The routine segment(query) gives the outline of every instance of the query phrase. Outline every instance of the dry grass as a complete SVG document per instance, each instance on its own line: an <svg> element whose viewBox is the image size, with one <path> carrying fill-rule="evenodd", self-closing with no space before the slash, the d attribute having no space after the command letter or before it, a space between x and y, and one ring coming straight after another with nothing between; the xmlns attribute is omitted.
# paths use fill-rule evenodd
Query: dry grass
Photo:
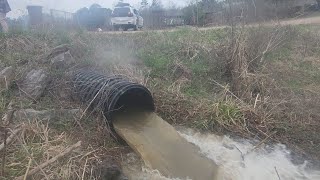
<svg viewBox="0 0 320 180"><path fill-rule="evenodd" d="M17 84L31 68L38 67L40 58L56 45L67 43L71 46L71 53L78 63L72 69L86 67L108 74L119 74L127 76L132 80L147 86L153 93L156 103L157 111L164 119L173 124L187 126L220 134L232 134L248 138L257 137L264 142L271 140L287 144L292 148L311 155L315 159L319 159L320 141L317 132L319 132L319 95L320 79L318 58L320 46L320 39L316 38L319 32L318 28L294 27L277 27L259 27L235 29L232 37L229 28L221 30L197 31L185 29L174 32L102 35L90 34L68 34L64 35L45 33L20 34L19 36L7 36L0 40L6 42L0 51L5 60L0 62L0 68L11 65L17 68ZM104 160L109 161L113 164L121 164L122 155L131 151L128 147L120 144L113 140L101 112L90 112L81 118L68 119L62 116L60 123L49 123L40 119L26 119L22 121L14 121L4 126L12 130L21 127L22 131L16 136L15 141L8 145L5 154L1 153L0 158L5 157L4 179L13 179L24 174L62 152L76 142L82 141L81 147L35 174L31 179L97 179L105 173L103 167L108 167ZM7 91L2 91L0 95L0 114L2 118L10 102L15 102L15 109L33 108L37 110L86 108L87 106L71 100L68 79L62 71L49 68L47 64L40 64L40 66L48 68L53 80L42 98L36 102L28 98L14 85ZM4 134L1 130L0 143L4 141Z"/></svg>
<svg viewBox="0 0 320 180"><path fill-rule="evenodd" d="M121 160L119 156L120 151L126 150L127 147L112 145L112 142L104 141L101 139L106 139L107 135L99 135L100 131L94 134L90 133L91 136L95 135L99 137L92 137L91 139L95 138L95 143L93 143L83 136L87 133L76 134L79 136L75 137L75 132L65 132L59 133L54 130L49 128L48 124L44 124L41 120L33 120L32 122L19 124L23 131L17 135L15 142L7 146L7 153L5 157L6 161L4 175L5 179L13 179L16 177L25 175L28 171L33 169L46 162L53 157L57 156L70 146L79 140L84 140L80 148L75 150L70 154L42 169L31 178L34 179L99 179L99 172L95 171L104 160L114 158L118 162Z"/></svg>
<svg viewBox="0 0 320 180"><path fill-rule="evenodd" d="M5 158L5 161L1 161L4 166L2 179L13 179L19 176L23 176L33 169L42 164L47 162L54 157L60 154L73 144L79 141L83 142L80 148L74 150L48 166L42 169L31 178L34 179L100 179L100 175L108 171L108 166L114 166L115 163L120 165L122 153L130 152L127 146L120 145L110 136L108 128L103 117L95 114L90 116L86 116L79 120L79 115L70 121L67 117L59 117L61 122L50 122L44 119L32 119L24 118L19 121L15 119L5 126L9 130L9 134L15 129L20 128L21 130L15 137L13 142L6 145L6 149L1 154L1 158ZM5 134L1 133L1 138L0 142L3 142ZM17 105L14 109L20 109Z"/></svg>
<svg viewBox="0 0 320 180"><path fill-rule="evenodd" d="M150 70L150 79L147 85L154 93L159 113L168 121L175 124L181 124L222 133L226 130L237 135L248 137L257 137L287 144L291 148L314 159L319 159L319 147L314 145L320 141L315 132L318 132L319 120L319 111L317 107L319 97L316 89L319 85L319 69L316 58L319 52L319 41L316 37L319 31L308 27L288 27L277 26L273 27L234 28L233 36L227 36L223 41L217 40L204 43L201 39L195 41L194 37L186 36L189 32L181 32L181 37L170 39L164 35L165 42L161 41L150 50L147 57L142 56ZM207 36L203 33L197 32L199 36ZM199 66L198 62L205 63L205 66ZM198 47L200 41L204 47ZM169 46L162 50L162 46ZM163 67L162 62L166 62Z"/></svg>
<svg viewBox="0 0 320 180"><path fill-rule="evenodd" d="M77 117L72 118L60 116L55 122L49 122L44 119L31 119L25 118L19 121L13 119L8 123L1 123L0 138L0 144L10 135L10 132L18 127L22 129L15 137L13 142L5 146L5 150L1 151L0 157L1 159L1 179L13 179L26 174L56 156L60 154L73 144L79 141L82 142L81 147L73 150L70 154L66 154L61 158L45 167L30 178L33 179L101 179L109 170L110 166L120 165L122 154L130 151L128 147L117 143L110 135L104 117L96 113L89 113L81 119ZM39 110L62 109L74 109L85 106L72 101L70 95L70 88L68 85L68 79L63 72L48 67L48 64L43 63L42 59L57 42L50 42L56 34L25 34L17 36L7 36L0 39L8 45L1 48L1 55L6 57L7 61L1 61L1 67L13 65L17 71L16 82L9 90L1 91L1 99L0 116L3 117L8 108L9 102L14 102L14 110L29 108ZM42 98L36 101L26 97L16 86L29 70L40 67L48 69L48 72L53 79ZM76 37L72 47L72 53L80 51L82 54L81 58L76 54L75 59L85 65L87 54L81 50L87 47L81 42ZM25 57L24 54L30 54L31 58ZM29 60L19 64L24 58ZM8 134L4 133L7 128Z"/></svg>
<svg viewBox="0 0 320 180"><path fill-rule="evenodd" d="M319 140L316 134L319 123L318 119L320 113L317 107L319 95L316 90L319 85L318 61L319 43L317 37L319 32L318 27L283 26L247 27L234 28L233 37L229 29L202 32L183 29L177 32L154 34L144 34L145 37L125 35L130 40L126 47L137 51L138 56L145 64L132 64L136 67L145 69L136 75L134 69L120 72L131 76L135 76L148 86L154 94L156 102L157 110L166 120L174 124L185 125L220 133L226 132L246 137L252 137L271 140L275 142L285 143L294 150L305 154L314 159L319 159L319 147L315 145ZM130 46L131 40L138 43ZM112 37L117 43L117 37Z"/></svg>

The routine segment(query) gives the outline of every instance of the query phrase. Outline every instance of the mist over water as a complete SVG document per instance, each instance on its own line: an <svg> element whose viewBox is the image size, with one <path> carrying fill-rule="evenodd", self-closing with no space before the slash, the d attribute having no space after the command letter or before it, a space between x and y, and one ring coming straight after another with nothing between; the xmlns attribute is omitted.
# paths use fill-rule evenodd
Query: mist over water
<svg viewBox="0 0 320 180"><path fill-rule="evenodd" d="M143 160L133 153L127 155L126 160L123 165L124 171L130 179L137 180L145 179L158 180L189 179L191 178L168 178L163 175L180 175L186 173L194 175L196 180L200 178L205 179L236 180L320 180L320 170L310 169L307 161L301 164L295 164L290 160L294 158L290 152L284 145L263 146L255 147L259 142L252 142L244 139L236 140L226 136L217 136L213 134L203 134L195 132L189 129L180 129L177 133L173 127L154 114L143 118L128 116L120 121L115 121L115 127L118 133L124 137L132 148L141 156ZM215 175L211 177L204 174L212 171L209 170L215 169ZM213 166L205 158L211 160L216 163L219 167ZM180 154L184 157L190 154L190 157L179 159ZM186 140L192 146L182 143ZM203 176L198 174L204 172ZM176 141L177 146L173 145ZM210 166L210 169L205 167Z"/></svg>

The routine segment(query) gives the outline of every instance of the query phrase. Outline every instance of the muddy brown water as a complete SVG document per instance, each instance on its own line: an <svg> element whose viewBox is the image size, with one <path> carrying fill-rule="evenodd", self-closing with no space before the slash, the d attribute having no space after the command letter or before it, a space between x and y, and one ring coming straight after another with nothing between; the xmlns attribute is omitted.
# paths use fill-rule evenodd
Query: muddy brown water
<svg viewBox="0 0 320 180"><path fill-rule="evenodd" d="M200 149L196 146L190 143L185 139L168 123L154 113L130 113L125 115L118 115L114 121L114 127L116 131L130 146L136 153L140 155L147 167L158 170L162 174L165 176L175 178L188 178L198 180L216 180L218 175L218 166L211 160L205 157L200 153Z"/></svg>

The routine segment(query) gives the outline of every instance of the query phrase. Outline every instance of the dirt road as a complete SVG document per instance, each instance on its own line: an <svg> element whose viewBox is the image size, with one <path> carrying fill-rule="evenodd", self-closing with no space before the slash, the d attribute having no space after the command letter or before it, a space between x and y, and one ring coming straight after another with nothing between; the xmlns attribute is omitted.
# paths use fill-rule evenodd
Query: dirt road
<svg viewBox="0 0 320 180"><path fill-rule="evenodd" d="M315 16L317 17L309 17L305 18L293 19L281 21L280 23L284 25L302 25L306 24L305 25L309 24L320 25L320 16Z"/></svg>
<svg viewBox="0 0 320 180"><path fill-rule="evenodd" d="M306 25L311 24L316 25L320 25L320 16L315 16L317 17L313 17L299 18L286 20L276 21L267 22L261 23L264 25L270 26L278 24L285 25ZM156 32L168 32L177 30L179 28L173 28L175 29L156 30L152 30L134 31L112 31L96 32L99 33L113 34L132 33L139 33L147 31ZM198 27L200 28L195 27L191 27L192 29L199 30L204 30L202 31L214 29L219 29L227 27L228 26L212 26L210 27ZM259 26L259 24L252 24L248 26Z"/></svg>

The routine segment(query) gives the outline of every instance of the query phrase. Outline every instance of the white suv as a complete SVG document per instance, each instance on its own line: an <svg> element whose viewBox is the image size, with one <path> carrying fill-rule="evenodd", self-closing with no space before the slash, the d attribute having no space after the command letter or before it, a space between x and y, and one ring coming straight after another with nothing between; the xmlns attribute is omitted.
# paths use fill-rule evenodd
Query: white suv
<svg viewBox="0 0 320 180"><path fill-rule="evenodd" d="M124 3L124 5L118 6L115 7L112 14L111 22L114 29L115 30L119 30L120 28L126 31L131 28L133 28L135 31L142 28L143 26L143 18L139 15L138 11L129 5Z"/></svg>

